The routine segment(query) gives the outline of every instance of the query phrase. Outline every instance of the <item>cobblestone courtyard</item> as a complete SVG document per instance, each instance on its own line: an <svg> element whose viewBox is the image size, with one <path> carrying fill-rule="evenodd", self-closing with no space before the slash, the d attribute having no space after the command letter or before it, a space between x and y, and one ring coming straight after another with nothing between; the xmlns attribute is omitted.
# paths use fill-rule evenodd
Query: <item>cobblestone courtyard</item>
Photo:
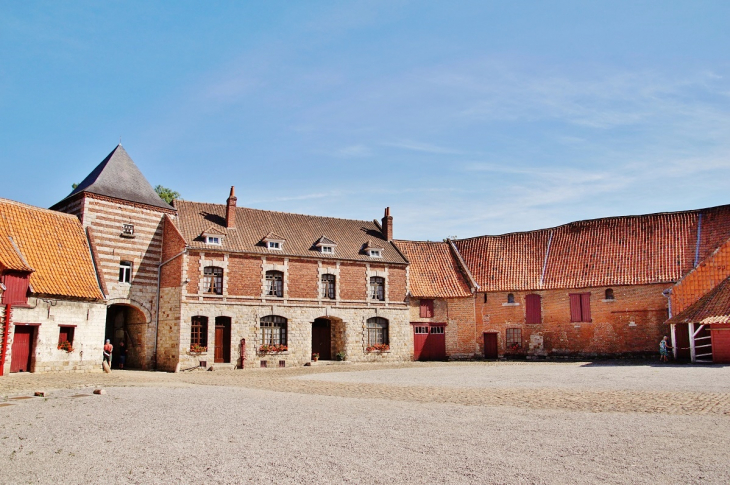
<svg viewBox="0 0 730 485"><path fill-rule="evenodd" d="M127 371L107 374L15 374L0 380L0 483L436 483L730 483L730 460L725 452L730 446L730 367L666 366L649 364L533 363L475 363L338 365L285 369L259 369L171 374ZM40 390L46 392L46 398L25 398ZM107 390L103 396L90 394L98 386Z"/></svg>

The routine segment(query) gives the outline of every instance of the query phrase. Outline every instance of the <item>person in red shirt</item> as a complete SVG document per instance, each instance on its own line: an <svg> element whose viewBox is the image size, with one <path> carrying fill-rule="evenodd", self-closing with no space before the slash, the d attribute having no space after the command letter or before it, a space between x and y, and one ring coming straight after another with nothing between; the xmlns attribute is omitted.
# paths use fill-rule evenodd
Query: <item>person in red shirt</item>
<svg viewBox="0 0 730 485"><path fill-rule="evenodd" d="M110 342L110 339L106 339L106 342L103 348L103 361L104 361L108 362L109 368L111 368L112 356L113 346Z"/></svg>

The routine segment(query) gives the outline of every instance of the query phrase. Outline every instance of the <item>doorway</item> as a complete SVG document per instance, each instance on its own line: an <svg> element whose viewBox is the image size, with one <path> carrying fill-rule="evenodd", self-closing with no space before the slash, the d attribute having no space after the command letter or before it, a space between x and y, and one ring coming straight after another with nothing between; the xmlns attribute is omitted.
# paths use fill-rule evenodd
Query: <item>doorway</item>
<svg viewBox="0 0 730 485"><path fill-rule="evenodd" d="M215 333L214 356L214 363L230 363L231 347L231 318L220 316L215 318Z"/></svg>
<svg viewBox="0 0 730 485"><path fill-rule="evenodd" d="M10 372L30 372L32 361L32 352L35 334L35 326L20 326L16 325L13 339L13 343L11 351L11 367Z"/></svg>
<svg viewBox="0 0 730 485"><path fill-rule="evenodd" d="M114 348L112 354L112 367L118 367L120 360L120 342L124 341L127 351L125 369L146 369L150 365L147 353L149 347L147 334L148 324L144 314L138 309L128 304L111 304L107 309L105 339L109 339Z"/></svg>
<svg viewBox="0 0 730 485"><path fill-rule="evenodd" d="M331 320L324 318L316 318L312 325L312 353L318 353L321 360L332 360L331 345Z"/></svg>
<svg viewBox="0 0 730 485"><path fill-rule="evenodd" d="M498 359L498 333L483 333L484 341L484 355L485 359Z"/></svg>

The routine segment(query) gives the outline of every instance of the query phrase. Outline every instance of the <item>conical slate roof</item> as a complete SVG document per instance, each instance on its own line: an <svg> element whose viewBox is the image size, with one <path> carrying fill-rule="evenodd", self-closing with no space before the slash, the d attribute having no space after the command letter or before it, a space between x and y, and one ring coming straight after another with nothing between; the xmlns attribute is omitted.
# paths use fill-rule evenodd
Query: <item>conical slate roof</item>
<svg viewBox="0 0 730 485"><path fill-rule="evenodd" d="M82 192L86 192L167 209L173 208L160 198L147 180L129 156L120 143L64 200Z"/></svg>

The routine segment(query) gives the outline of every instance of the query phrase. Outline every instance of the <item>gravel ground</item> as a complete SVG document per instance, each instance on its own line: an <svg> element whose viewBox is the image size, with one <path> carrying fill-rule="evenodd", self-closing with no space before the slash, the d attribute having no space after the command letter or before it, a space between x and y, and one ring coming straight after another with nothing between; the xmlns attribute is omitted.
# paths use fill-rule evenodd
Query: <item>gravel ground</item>
<svg viewBox="0 0 730 485"><path fill-rule="evenodd" d="M172 374L115 371L111 374L15 375L0 379L0 448L0 483L348 483L730 483L730 466L726 451L730 446L730 367L655 367L643 365L515 364L451 364L362 365ZM40 389L47 391L46 398L17 399ZM108 393L97 397L90 392L102 384Z"/></svg>

